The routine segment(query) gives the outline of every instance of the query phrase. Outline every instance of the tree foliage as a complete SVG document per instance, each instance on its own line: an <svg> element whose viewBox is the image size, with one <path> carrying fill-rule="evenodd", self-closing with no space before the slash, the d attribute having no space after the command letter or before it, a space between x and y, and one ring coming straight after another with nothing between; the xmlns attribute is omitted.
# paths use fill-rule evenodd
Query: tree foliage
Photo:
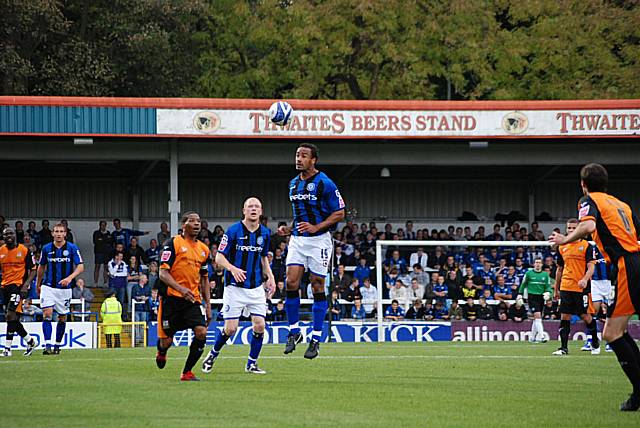
<svg viewBox="0 0 640 428"><path fill-rule="evenodd" d="M250 98L368 99L519 99L640 98L640 0L362 0L30 0L0 0L0 75L4 94L239 97Z"/></svg>

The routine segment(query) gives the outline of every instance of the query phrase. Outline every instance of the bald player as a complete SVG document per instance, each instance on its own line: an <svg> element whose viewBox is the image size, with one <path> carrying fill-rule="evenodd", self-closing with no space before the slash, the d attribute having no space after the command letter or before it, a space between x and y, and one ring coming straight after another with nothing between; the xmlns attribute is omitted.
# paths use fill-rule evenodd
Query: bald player
<svg viewBox="0 0 640 428"><path fill-rule="evenodd" d="M216 342L202 365L203 373L211 373L215 361L228 339L234 335L237 330L239 319L245 309L250 314L253 327L249 356L245 369L246 373L259 374L267 373L258 367L257 361L262 347L265 327L266 307L265 287L271 294L275 288L275 280L267 256L270 245L270 230L259 223L262 212L262 204L258 198L250 197L243 204L243 220L230 226L222 238L215 259L216 263L225 269L224 280L225 285L223 297L223 316L225 321L223 330L217 337Z"/></svg>

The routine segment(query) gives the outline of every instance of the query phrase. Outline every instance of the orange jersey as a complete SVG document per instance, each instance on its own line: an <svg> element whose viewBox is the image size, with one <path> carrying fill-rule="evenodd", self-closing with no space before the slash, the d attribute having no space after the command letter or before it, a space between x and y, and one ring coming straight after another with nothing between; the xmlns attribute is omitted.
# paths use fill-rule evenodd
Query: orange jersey
<svg viewBox="0 0 640 428"><path fill-rule="evenodd" d="M608 263L615 263L619 257L625 254L640 252L638 241L639 220L633 214L629 205L608 194L599 192L593 192L581 199L579 203L579 221L593 220L596 224L596 231L591 235Z"/></svg>
<svg viewBox="0 0 640 428"><path fill-rule="evenodd" d="M203 243L199 241L191 241L184 239L181 235L176 235L166 242L160 254L160 268L168 270L172 277L182 286L189 289L194 295L197 301L201 303L200 286L200 281L201 275L207 275L207 262L210 252L207 246ZM182 298L181 294L172 288L168 286L167 295Z"/></svg>
<svg viewBox="0 0 640 428"><path fill-rule="evenodd" d="M574 242L559 246L558 266L563 267L560 289L562 291L584 292L585 290L578 286L578 281L583 278L587 270L587 264L593 261L593 251L588 241L584 240L579 240Z"/></svg>
<svg viewBox="0 0 640 428"><path fill-rule="evenodd" d="M0 246L0 269L2 272L2 287L14 284L15 285L21 286L26 278L27 274L30 270L34 269L35 265L32 254L24 245L18 244L15 248L9 249L7 245Z"/></svg>

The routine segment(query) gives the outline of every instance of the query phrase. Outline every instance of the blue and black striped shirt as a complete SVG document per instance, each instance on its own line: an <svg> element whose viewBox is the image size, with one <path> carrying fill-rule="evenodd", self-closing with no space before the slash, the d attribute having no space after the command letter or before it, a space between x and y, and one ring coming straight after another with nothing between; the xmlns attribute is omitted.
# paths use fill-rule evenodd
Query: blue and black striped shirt
<svg viewBox="0 0 640 428"><path fill-rule="evenodd" d="M254 232L250 232L242 222L238 222L229 227L223 236L219 246L218 251L224 255L230 263L246 272L246 278L244 283L237 283L231 272L225 270L225 286L230 285L251 289L261 286L263 282L263 272L261 258L267 256L270 245L270 237L271 233L269 229L261 225Z"/></svg>
<svg viewBox="0 0 640 428"><path fill-rule="evenodd" d="M58 249L53 242L45 245L42 249L39 265L45 266L45 272L42 284L54 288L71 288L75 286L75 279L70 283L68 287L64 287L59 284L61 280L73 273L77 265L83 264L83 260L78 247L74 244L66 241L63 246Z"/></svg>
<svg viewBox="0 0 640 428"><path fill-rule="evenodd" d="M322 230L312 234L306 232L302 234L296 230L298 222L307 222L314 225L318 224L325 220L333 213L345 208L345 203L336 185L327 175L322 172L318 172L306 180L301 179L300 174L291 180L289 186L289 198L292 204L293 214L294 220L292 232L294 236L315 236L324 234L327 230ZM336 230L334 226L331 230Z"/></svg>

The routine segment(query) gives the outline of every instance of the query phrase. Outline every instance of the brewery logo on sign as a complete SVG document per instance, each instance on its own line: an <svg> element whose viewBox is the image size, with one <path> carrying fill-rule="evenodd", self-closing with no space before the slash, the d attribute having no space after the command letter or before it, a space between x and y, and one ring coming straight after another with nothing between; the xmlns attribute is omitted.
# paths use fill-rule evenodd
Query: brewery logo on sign
<svg viewBox="0 0 640 428"><path fill-rule="evenodd" d="M510 112L503 117L502 122L502 127L504 131L510 134L522 134L528 129L529 125L529 120L525 114L518 112Z"/></svg>
<svg viewBox="0 0 640 428"><path fill-rule="evenodd" d="M203 111L196 114L193 120L194 128L199 131L205 133L212 133L216 132L219 128L221 124L221 120L219 116L215 113L210 111Z"/></svg>

